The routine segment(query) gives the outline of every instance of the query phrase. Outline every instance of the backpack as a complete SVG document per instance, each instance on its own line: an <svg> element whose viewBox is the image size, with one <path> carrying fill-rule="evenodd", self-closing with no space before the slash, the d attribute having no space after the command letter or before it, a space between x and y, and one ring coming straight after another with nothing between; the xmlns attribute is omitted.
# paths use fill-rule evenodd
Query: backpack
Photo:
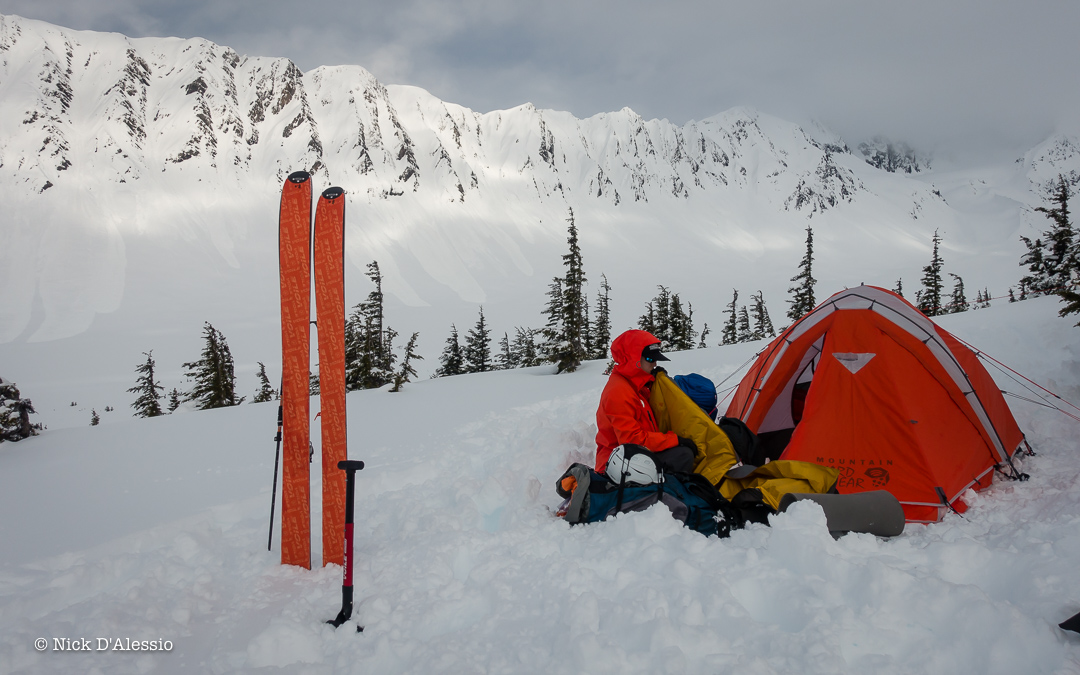
<svg viewBox="0 0 1080 675"><path fill-rule="evenodd" d="M644 510L659 502L667 506L675 518L694 531L710 536L727 537L731 530L742 526L740 515L711 483L697 474L660 473L657 483L640 485L623 482L619 484L583 464L575 463L560 478L556 486L558 493L566 500L556 513L572 524L599 522L620 513Z"/></svg>
<svg viewBox="0 0 1080 675"><path fill-rule="evenodd" d="M765 457L762 452L758 437L742 420L732 417L721 417L716 423L727 436L740 460L745 464L759 467L765 463Z"/></svg>

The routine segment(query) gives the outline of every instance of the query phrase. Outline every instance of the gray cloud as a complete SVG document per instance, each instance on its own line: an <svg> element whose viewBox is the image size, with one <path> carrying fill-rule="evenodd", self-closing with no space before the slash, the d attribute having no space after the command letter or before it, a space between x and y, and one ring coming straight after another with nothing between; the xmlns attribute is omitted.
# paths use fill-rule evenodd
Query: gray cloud
<svg viewBox="0 0 1080 675"><path fill-rule="evenodd" d="M386 83L416 84L441 98L483 112L528 102L585 116L629 106L647 118L658 117L680 123L709 116L736 105L746 105L799 122L818 119L853 142L879 132L920 146L1015 153L1059 128L1080 130L1079 43L1080 4L1072 0L907 0L898 3L861 0L765 0L754 2L554 1L532 4L487 0L403 0L394 3L284 2L277 0L114 0L106 4L69 0L4 0L2 11L76 28L115 31L134 36L204 37L250 55L291 57L304 71L324 64L360 64Z"/></svg>

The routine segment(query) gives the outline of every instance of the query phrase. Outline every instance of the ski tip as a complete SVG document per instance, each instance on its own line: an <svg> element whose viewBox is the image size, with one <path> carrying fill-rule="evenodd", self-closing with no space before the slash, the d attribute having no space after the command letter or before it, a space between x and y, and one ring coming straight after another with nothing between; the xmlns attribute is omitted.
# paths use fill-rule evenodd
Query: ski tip
<svg viewBox="0 0 1080 675"><path fill-rule="evenodd" d="M322 199L332 200L336 199L344 194L344 190L337 186L328 188L322 192Z"/></svg>
<svg viewBox="0 0 1080 675"><path fill-rule="evenodd" d="M287 181L298 184L302 183L310 179L310 174L305 171L299 171L291 173L288 177Z"/></svg>

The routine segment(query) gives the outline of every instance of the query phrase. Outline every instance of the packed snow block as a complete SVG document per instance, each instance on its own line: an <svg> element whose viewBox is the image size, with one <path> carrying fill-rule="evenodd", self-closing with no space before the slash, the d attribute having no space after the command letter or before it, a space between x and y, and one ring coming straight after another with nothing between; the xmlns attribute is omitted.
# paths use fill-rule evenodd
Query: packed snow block
<svg viewBox="0 0 1080 675"><path fill-rule="evenodd" d="M867 533L882 537L897 536L903 532L906 518L903 509L897 498L887 491L880 490L851 494L811 494L789 493L782 498L778 512L784 513L794 502L808 500L813 501L821 506L825 514L830 533L837 538L849 532Z"/></svg>

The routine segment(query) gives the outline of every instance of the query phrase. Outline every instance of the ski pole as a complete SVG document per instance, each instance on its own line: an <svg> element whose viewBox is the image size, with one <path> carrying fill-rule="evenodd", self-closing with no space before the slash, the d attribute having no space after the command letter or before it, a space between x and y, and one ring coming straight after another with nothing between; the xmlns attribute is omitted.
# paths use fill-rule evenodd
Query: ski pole
<svg viewBox="0 0 1080 675"><path fill-rule="evenodd" d="M343 574L342 595L342 607L336 618L325 622L337 628L351 617L353 606L352 563L354 510L354 496L355 472L364 468L364 462L357 460L338 461L338 468L346 472L346 498L345 509ZM363 627L357 624L357 632L363 632Z"/></svg>
<svg viewBox="0 0 1080 675"><path fill-rule="evenodd" d="M268 551L271 551L272 543L272 536L274 520L274 513L276 498L277 477L281 443L282 439L283 415L283 408L279 397L279 406L277 416L277 433L275 439L276 443L274 473L272 491L272 498L270 516L270 521L268 539Z"/></svg>

